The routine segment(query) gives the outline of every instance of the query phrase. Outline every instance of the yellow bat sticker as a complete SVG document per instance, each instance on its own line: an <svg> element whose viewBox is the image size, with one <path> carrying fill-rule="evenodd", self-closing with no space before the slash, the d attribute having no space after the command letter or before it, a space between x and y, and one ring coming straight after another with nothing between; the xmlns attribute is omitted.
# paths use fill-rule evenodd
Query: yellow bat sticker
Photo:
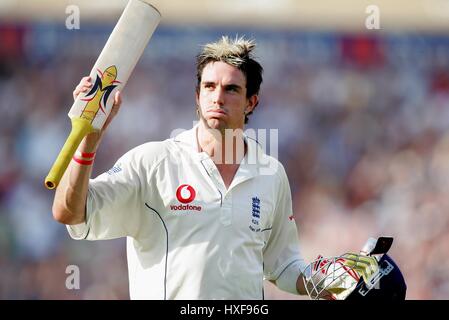
<svg viewBox="0 0 449 320"><path fill-rule="evenodd" d="M111 93L117 85L115 83L122 83L116 79L117 75L117 69L115 65L112 65L104 70L102 73L101 70L97 69L98 73L94 84L90 92L86 94L86 98L81 99L82 101L86 101L88 102L85 107L81 114L80 118L85 119L92 123L92 122L99 111L103 112L105 115L106 103L108 98Z"/></svg>

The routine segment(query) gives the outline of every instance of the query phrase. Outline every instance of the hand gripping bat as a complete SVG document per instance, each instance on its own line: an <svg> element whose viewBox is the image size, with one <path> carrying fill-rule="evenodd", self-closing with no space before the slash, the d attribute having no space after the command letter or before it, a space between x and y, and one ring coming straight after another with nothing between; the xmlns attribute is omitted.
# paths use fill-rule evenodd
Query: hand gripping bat
<svg viewBox="0 0 449 320"><path fill-rule="evenodd" d="M57 187L75 152L84 137L89 133L101 130L112 108L114 101L113 97L116 90L122 90L145 48L161 18L159 11L145 0L130 0L123 12L92 69L90 73L90 77L94 83L90 91L78 95L68 114L72 125L71 131L57 158L45 179L45 185L49 190Z"/></svg>

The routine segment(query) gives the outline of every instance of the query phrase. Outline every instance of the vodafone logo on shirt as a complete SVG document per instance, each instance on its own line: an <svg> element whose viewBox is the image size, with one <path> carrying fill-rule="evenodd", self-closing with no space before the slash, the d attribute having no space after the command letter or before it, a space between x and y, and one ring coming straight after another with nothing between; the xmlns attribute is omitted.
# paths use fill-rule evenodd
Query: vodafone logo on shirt
<svg viewBox="0 0 449 320"><path fill-rule="evenodd" d="M195 189L191 186L187 184L183 184L178 187L176 192L176 196L179 202L186 204L191 202L195 199L196 193Z"/></svg>
<svg viewBox="0 0 449 320"><path fill-rule="evenodd" d="M203 207L199 206L192 205L188 204L190 203L194 200L196 196L196 192L195 190L191 185L187 184L182 184L177 188L176 192L176 196L177 200L182 204L176 205L170 205L170 209L173 211L190 211L192 210L197 211L201 211Z"/></svg>

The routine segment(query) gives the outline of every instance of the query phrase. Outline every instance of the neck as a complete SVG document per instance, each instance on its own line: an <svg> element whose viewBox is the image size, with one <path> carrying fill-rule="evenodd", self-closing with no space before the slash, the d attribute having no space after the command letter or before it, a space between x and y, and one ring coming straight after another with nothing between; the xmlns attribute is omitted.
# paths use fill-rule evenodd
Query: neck
<svg viewBox="0 0 449 320"><path fill-rule="evenodd" d="M246 153L247 147L243 137L243 129L239 128L235 129L229 129L221 130L208 128L200 122L197 133L199 148L200 152L206 152L212 159L216 165L226 165L239 164Z"/></svg>

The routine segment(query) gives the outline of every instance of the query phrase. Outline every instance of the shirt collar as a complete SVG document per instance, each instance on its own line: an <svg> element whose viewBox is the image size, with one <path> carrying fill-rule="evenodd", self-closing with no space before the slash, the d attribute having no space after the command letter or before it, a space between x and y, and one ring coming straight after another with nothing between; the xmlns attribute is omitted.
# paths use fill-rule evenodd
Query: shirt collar
<svg viewBox="0 0 449 320"><path fill-rule="evenodd" d="M257 141L245 135L244 134L244 138L247 146L247 152L242 162L236 175L232 184L239 183L250 178L255 176L259 174L260 169L261 165L261 161L264 154L263 150ZM174 140L189 145L193 149L192 151L198 156L200 161L202 161L210 158L208 154L204 152L199 152L199 146L197 134L197 131L199 127L199 123L197 123L192 129L184 131L179 134L175 136Z"/></svg>
<svg viewBox="0 0 449 320"><path fill-rule="evenodd" d="M196 135L199 126L198 122L192 129L188 130L186 130L175 136L174 141L184 143L188 145L192 148L197 152L199 152L199 147L197 137L197 133Z"/></svg>
<svg viewBox="0 0 449 320"><path fill-rule="evenodd" d="M186 130L175 136L174 141L181 142L187 144L197 152L200 153L197 133L199 126L198 122L192 129ZM251 138L244 134L244 138L247 146L247 153L245 156L247 159L246 163L251 164L255 164L259 162L254 159L259 159L263 152L263 151L257 140Z"/></svg>

